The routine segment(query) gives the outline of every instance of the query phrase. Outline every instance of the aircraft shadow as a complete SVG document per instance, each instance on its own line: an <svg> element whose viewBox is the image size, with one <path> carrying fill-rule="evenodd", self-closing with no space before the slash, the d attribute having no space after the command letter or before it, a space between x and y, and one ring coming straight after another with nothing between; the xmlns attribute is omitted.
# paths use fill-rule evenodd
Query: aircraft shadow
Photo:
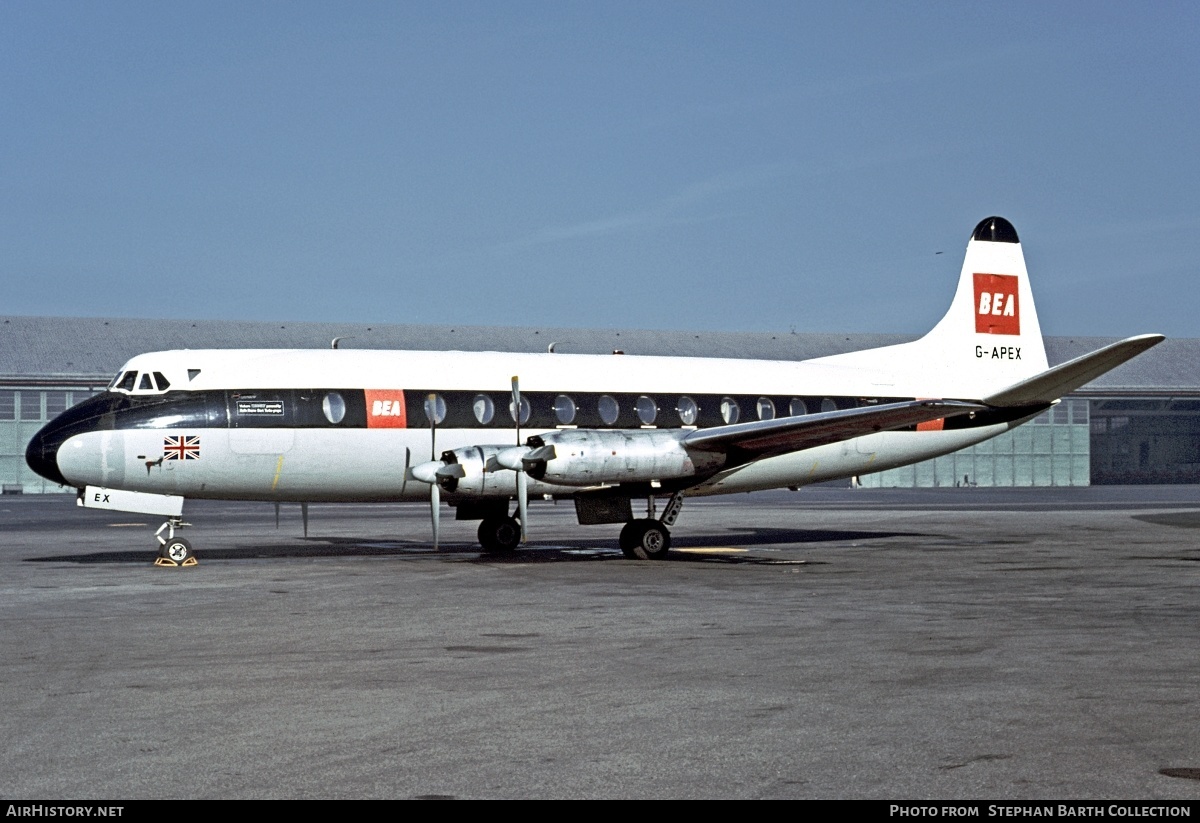
<svg viewBox="0 0 1200 823"><path fill-rule="evenodd" d="M435 551L427 540L379 539L313 536L275 545L247 544L231 547L197 548L197 557L202 564L206 560L296 559L328 557L434 557L457 558L470 562L509 563L570 562L625 559L616 545L614 535L601 538L578 539L565 543L538 540L507 555L483 555L475 542L445 542ZM885 530L842 530L751 528L716 533L675 536L668 560L673 562L759 564L814 562L775 553L754 555L746 553L760 547L802 546L807 544L855 542L894 537L931 537L922 533ZM158 553L152 549L25 557L24 562L63 562L85 564L152 563Z"/></svg>

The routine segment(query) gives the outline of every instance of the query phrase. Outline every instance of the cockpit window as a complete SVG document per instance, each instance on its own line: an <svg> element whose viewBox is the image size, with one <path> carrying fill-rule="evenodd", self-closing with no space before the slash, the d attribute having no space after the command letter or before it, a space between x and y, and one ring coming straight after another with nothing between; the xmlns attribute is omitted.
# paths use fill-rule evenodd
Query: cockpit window
<svg viewBox="0 0 1200 823"><path fill-rule="evenodd" d="M138 385L138 390L148 390L153 391L154 387L149 373L142 373L140 382Z"/></svg>
<svg viewBox="0 0 1200 823"><path fill-rule="evenodd" d="M137 371L128 371L121 376L115 386L115 388L127 391L132 391L136 384Z"/></svg>
<svg viewBox="0 0 1200 823"><path fill-rule="evenodd" d="M168 389L170 385L169 381L165 377L161 372L154 372L153 375L159 390L164 391Z"/></svg>

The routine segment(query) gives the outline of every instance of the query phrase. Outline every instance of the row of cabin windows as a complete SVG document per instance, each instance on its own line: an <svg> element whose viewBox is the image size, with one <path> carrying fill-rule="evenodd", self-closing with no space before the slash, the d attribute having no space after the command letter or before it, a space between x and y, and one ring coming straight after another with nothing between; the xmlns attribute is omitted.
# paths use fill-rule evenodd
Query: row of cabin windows
<svg viewBox="0 0 1200 823"><path fill-rule="evenodd" d="M662 409L655 399L644 394L634 399L632 407L642 426L675 425L675 419L660 420ZM837 411L837 403L828 397L819 401L794 397L786 404L786 416L797 416L819 411L824 412ZM568 394L558 394L553 400L551 408L558 425L569 426L574 424L580 409L575 399ZM673 410L679 424L686 426L696 425L701 410L695 400L687 396L681 396L675 401ZM490 395L480 393L472 399L472 412L477 423L488 426L495 420L496 404ZM600 420L606 425L615 425L621 414L621 405L612 395L601 395L594 400ZM447 413L446 399L438 394L429 394L423 404L426 420L440 425L445 421ZM738 423L742 416L742 408L737 399L727 396L720 399L720 416L726 424ZM754 401L754 412L758 420L770 420L777 416L776 402L770 398L763 396ZM519 423L524 426L529 420L533 411L528 396L521 396L520 401ZM506 403L509 418L517 423L518 417L513 401ZM337 421L330 417L330 422L340 422L340 417Z"/></svg>

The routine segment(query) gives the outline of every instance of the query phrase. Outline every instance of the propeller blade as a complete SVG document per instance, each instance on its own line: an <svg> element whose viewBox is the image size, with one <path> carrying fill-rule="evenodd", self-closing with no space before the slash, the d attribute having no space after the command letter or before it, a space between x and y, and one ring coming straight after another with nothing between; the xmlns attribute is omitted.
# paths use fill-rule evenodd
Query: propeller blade
<svg viewBox="0 0 1200 823"><path fill-rule="evenodd" d="M434 551L439 549L440 515L440 487L437 481L436 474L437 469L441 467L436 448L437 404L437 394L431 393L426 396L425 407L426 414L430 422L431 436L431 454L430 463L423 464L417 468L425 469L421 474L430 476L430 494L431 522ZM415 468L413 475L424 481L424 476L418 476ZM434 464L430 472L430 464Z"/></svg>
<svg viewBox="0 0 1200 823"><path fill-rule="evenodd" d="M513 415L516 426L516 444L521 445L520 431L521 421L521 402L519 384L519 377L515 375L511 378L513 405Z"/></svg>
<svg viewBox="0 0 1200 823"><path fill-rule="evenodd" d="M521 535L521 542L524 543L527 537L526 525L528 521L527 514L528 497L527 486L527 475L523 470L517 473L518 511L518 516L520 521Z"/></svg>
<svg viewBox="0 0 1200 823"><path fill-rule="evenodd" d="M406 447L405 452L405 456L404 471L402 475L402 483L400 493L402 497L410 476L411 464L411 449Z"/></svg>
<svg viewBox="0 0 1200 823"><path fill-rule="evenodd" d="M425 406L426 414L430 422L431 430L431 460L437 459L436 440L437 412L437 394L431 393L427 395Z"/></svg>
<svg viewBox="0 0 1200 823"><path fill-rule="evenodd" d="M437 551L439 544L440 518L440 486L435 481L431 486L430 496L431 518L434 550Z"/></svg>

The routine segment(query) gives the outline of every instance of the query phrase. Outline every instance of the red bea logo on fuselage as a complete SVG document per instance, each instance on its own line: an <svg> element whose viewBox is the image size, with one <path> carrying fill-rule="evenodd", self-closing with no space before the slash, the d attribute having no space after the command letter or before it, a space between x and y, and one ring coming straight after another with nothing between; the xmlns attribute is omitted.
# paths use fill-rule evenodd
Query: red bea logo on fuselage
<svg viewBox="0 0 1200 823"><path fill-rule="evenodd" d="M974 273L975 319L975 333L1011 335L1020 335L1020 314L1018 294L1018 277L1011 275Z"/></svg>
<svg viewBox="0 0 1200 823"><path fill-rule="evenodd" d="M374 390L366 389L365 394L368 428L406 428L406 409L403 390Z"/></svg>

